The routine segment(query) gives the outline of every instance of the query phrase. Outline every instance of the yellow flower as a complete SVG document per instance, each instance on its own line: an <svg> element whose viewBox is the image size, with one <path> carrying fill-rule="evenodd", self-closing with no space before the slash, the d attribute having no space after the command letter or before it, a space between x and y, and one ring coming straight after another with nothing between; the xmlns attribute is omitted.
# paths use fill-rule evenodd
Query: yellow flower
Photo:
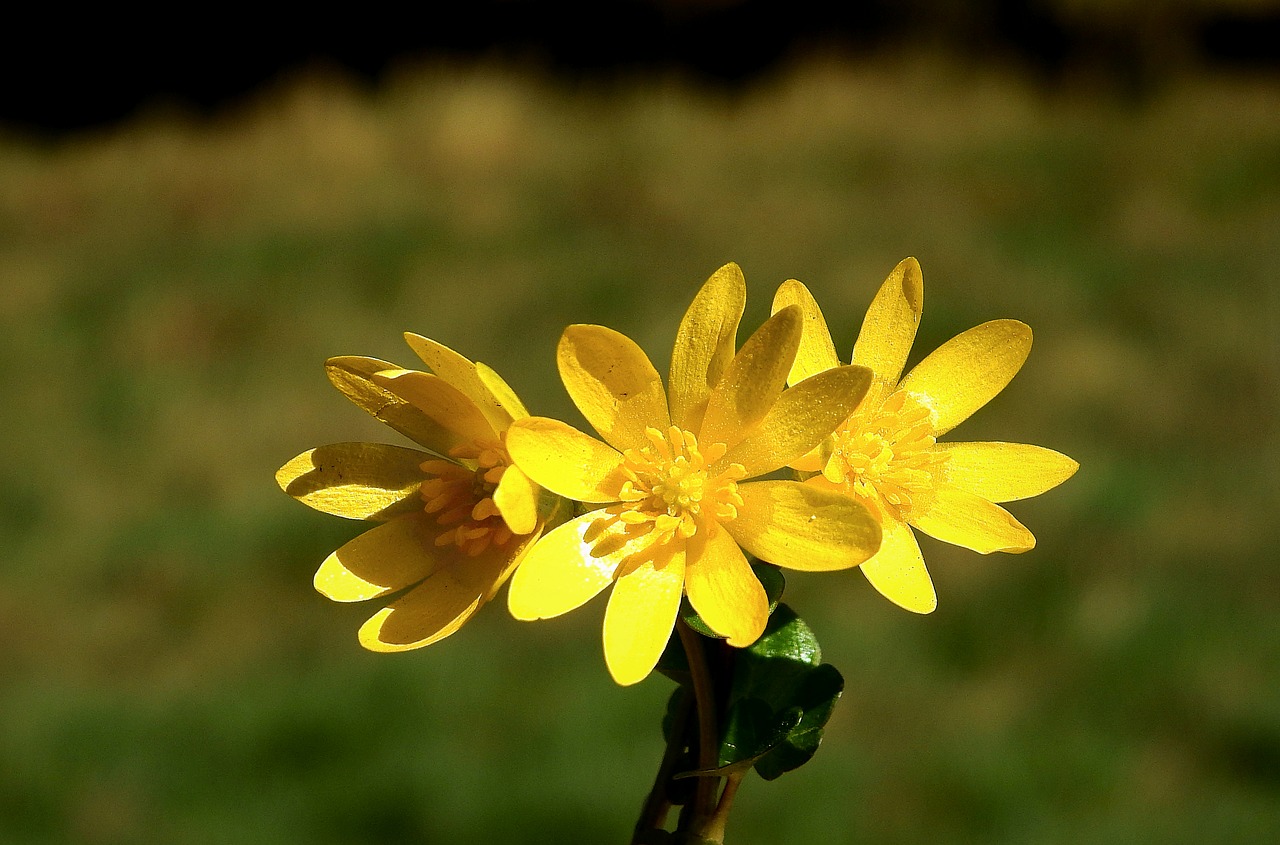
<svg viewBox="0 0 1280 845"><path fill-rule="evenodd" d="M498 590L544 530L545 518L539 511L540 490L509 460L504 439L512 421L529 415L515 394L496 373L427 338L406 333L406 340L434 373L402 369L376 359L352 356L329 359L325 368L332 383L355 404L429 451L377 443L337 443L297 455L276 473L283 490L316 510L350 518L383 522L347 543L323 561L313 580L318 591L337 602L361 601L397 595L361 627L358 640L369 650L389 652L425 647L455 632Z"/></svg>
<svg viewBox="0 0 1280 845"><path fill-rule="evenodd" d="M1035 547L1034 535L997 503L1037 496L1070 478L1079 465L1065 455L1034 445L997 442L936 442L997 395L1017 373L1031 349L1031 328L1016 320L996 320L977 326L943 344L900 379L922 312L923 286L919 263L908 257L890 274L871 304L854 347L852 361L873 370L873 383L854 413L814 452L791 465L812 475L806 483L821 489L844 491L875 514L884 529L881 550L860 567L877 591L907 610L926 613L936 608L936 595L911 526L935 538L979 552L1023 552ZM796 382L839 365L827 324L811 294L802 284L791 279L778 290L773 305L775 312L799 306L805 316L804 335L788 380Z"/></svg>
<svg viewBox="0 0 1280 845"><path fill-rule="evenodd" d="M597 507L548 533L531 552L513 578L508 597L512 615L525 620L553 617L578 607L613 583L602 632L606 662L614 679L625 686L649 675L671 634L684 593L703 620L735 646L747 646L759 637L767 620L767 599L742 550L778 565L803 570L831 570L857 566L878 548L881 531L864 507L843 496L789 480L747 480L779 469L812 449L850 413L870 382L865 367L836 367L783 392L801 336L801 309L787 307L773 316L735 353L735 338L745 303L745 284L738 266L729 264L710 277L684 317L677 334L667 392L646 354L626 336L601 326L575 325L565 331L558 347L558 366L568 393L604 442L558 421L534 417L515 422L506 442L516 465L538 484L558 495Z"/></svg>

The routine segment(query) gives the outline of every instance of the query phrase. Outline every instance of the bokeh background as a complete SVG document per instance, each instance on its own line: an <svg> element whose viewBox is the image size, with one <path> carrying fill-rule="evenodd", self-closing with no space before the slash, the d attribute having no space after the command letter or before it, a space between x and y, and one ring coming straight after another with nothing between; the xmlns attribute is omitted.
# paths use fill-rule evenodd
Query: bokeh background
<svg viewBox="0 0 1280 845"><path fill-rule="evenodd" d="M923 539L941 601L935 614L917 618L879 599L858 572L791 578L788 594L848 683L815 761L773 783L747 780L729 829L732 843L1272 843L1280 829L1280 582L1276 569L1280 388L1280 7L1268 0L869 3L822 16L823 3L625 3L620 21L560 3L482 2L428 26L382 19L275 32L228 20L220 49L189 40L39 40L10 53L0 137L0 474L0 841L7 843L601 843L625 841L663 750L657 719L672 684L658 675L626 691L611 684L599 651L602 600L558 621L516 624L498 600L453 639L403 656L363 653L354 632L373 608L329 604L310 588L315 566L364 526L308 511L275 488L273 470L308 447L345 440L397 440L329 387L320 364L336 353L412 361L399 333L413 329L496 367L538 412L578 420L554 373L553 344L568 322L602 322L636 337L664 370L678 317L701 281L727 260L741 263L751 289L746 326L763 320L776 284L795 276L816 292L843 352L850 349L867 302L897 260L914 254L924 267L927 303L913 361L955 333L988 319L1014 316L1035 328L1037 344L1020 376L952 438L1033 441L1077 457L1081 472L1052 493L1010 506L1040 540L1033 553L985 557Z"/></svg>

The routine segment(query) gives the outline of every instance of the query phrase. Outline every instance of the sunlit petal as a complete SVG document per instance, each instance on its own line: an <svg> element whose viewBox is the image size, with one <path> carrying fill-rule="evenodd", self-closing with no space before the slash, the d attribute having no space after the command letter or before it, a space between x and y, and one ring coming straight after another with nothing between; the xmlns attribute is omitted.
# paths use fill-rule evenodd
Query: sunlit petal
<svg viewBox="0 0 1280 845"><path fill-rule="evenodd" d="M612 554L597 557L591 556L591 547L583 540L583 535L599 515L589 512L563 524L540 539L515 571L508 593L509 610L516 619L527 620L554 617L575 609L591 599L612 582L619 562L630 550L623 548Z"/></svg>
<svg viewBox="0 0 1280 845"><path fill-rule="evenodd" d="M506 468L493 495L494 502L510 530L517 535L529 534L536 529L538 518L538 505L539 489L524 472L514 465Z"/></svg>
<svg viewBox="0 0 1280 845"><path fill-rule="evenodd" d="M618 579L611 594L605 616L603 637L606 662L613 678L620 685L634 684L648 676L657 663L671 635L683 592L685 561L683 552L677 552L658 569L649 561Z"/></svg>
<svg viewBox="0 0 1280 845"><path fill-rule="evenodd" d="M735 354L737 329L745 307L746 285L738 264L730 263L719 269L702 287L682 319L674 345L669 380L671 420L685 430L695 431L700 428L710 390L719 381Z"/></svg>
<svg viewBox="0 0 1280 845"><path fill-rule="evenodd" d="M646 445L645 429L649 427L665 430L670 424L666 395L659 375L641 348L624 335L602 326L574 325L565 330L557 350L558 365L563 383L579 410L606 441L620 451Z"/></svg>
<svg viewBox="0 0 1280 845"><path fill-rule="evenodd" d="M918 544L910 527L896 518L889 517L882 523L883 537L880 551L858 567L877 591L900 607L918 613L931 613L937 606L936 594L926 567Z"/></svg>
<svg viewBox="0 0 1280 845"><path fill-rule="evenodd" d="M395 365L381 360L356 356L330 358L325 365L326 373L333 384L354 403L388 426L434 452L444 455L456 441L456 434L416 406L402 398L374 380L375 373L397 369Z"/></svg>
<svg viewBox="0 0 1280 845"><path fill-rule="evenodd" d="M837 570L857 566L877 551L880 545L881 528L864 507L847 495L792 481L761 481L741 484L738 488L744 502L735 519L724 523L724 527L745 550L759 558L783 567L813 571Z"/></svg>
<svg viewBox="0 0 1280 845"><path fill-rule="evenodd" d="M428 338L407 331L403 336L411 348L435 374L456 387L475 403L495 431L502 431L516 415L515 409L510 407L504 408L501 402L483 382L478 374L476 365L470 360L446 346Z"/></svg>
<svg viewBox="0 0 1280 845"><path fill-rule="evenodd" d="M1035 537L1006 510L974 494L949 486L942 486L936 489L936 499L932 507L923 514L910 516L911 524L934 538L985 554L998 551L1018 553L1030 550L1035 544Z"/></svg>
<svg viewBox="0 0 1280 845"><path fill-rule="evenodd" d="M730 645L743 648L754 642L762 633L768 618L768 597L738 545L729 534L713 522L698 531L689 543L685 588L692 606L710 628L728 639Z"/></svg>
<svg viewBox="0 0 1280 845"><path fill-rule="evenodd" d="M528 411L516 393L498 373L482 362L476 362L475 369L477 377L491 395L499 404L507 416L513 419L520 419L530 416ZM494 428L499 431L505 430L506 422L501 425L495 425Z"/></svg>
<svg viewBox="0 0 1280 845"><path fill-rule="evenodd" d="M936 448L950 457L946 464L947 481L954 486L993 502L1006 502L1037 496L1060 484L1075 473L1080 464L1067 456L1047 448L1026 444L994 442L937 443Z"/></svg>
<svg viewBox="0 0 1280 845"><path fill-rule="evenodd" d="M514 423L507 433L506 446L512 459L535 483L557 494L579 502L600 503L616 501L623 479L621 472L622 455L612 447L560 421L539 417L530 417Z"/></svg>
<svg viewBox="0 0 1280 845"><path fill-rule="evenodd" d="M721 380L711 392L699 437L702 443L723 443L732 448L763 419L782 393L800 340L802 317L799 307L787 307L770 317L747 341L734 357Z"/></svg>
<svg viewBox="0 0 1280 845"><path fill-rule="evenodd" d="M319 447L300 454L276 471L276 481L285 492L316 510L347 518L385 521L401 514L421 509L423 504L417 491L425 476L419 465L432 457L426 453L408 448L384 444L347 442Z"/></svg>
<svg viewBox="0 0 1280 845"><path fill-rule="evenodd" d="M875 383L871 391L870 401L878 401L893 390L903 370L913 343L921 317L923 304L923 286L921 269L915 258L907 258L898 264L882 285L867 311L854 349L852 363L867 366L875 372Z"/></svg>
<svg viewBox="0 0 1280 845"><path fill-rule="evenodd" d="M440 530L439 526L423 512L401 516L365 532L343 545L322 563L314 577L314 587L331 600L346 602L366 600L388 594L420 581L457 558L458 550L453 546L436 546L434 540Z"/></svg>
<svg viewBox="0 0 1280 845"><path fill-rule="evenodd" d="M775 295L772 307L773 314L791 305L799 306L803 315L802 336L796 356L788 377L788 383L795 384L821 372L838 366L840 362L828 326L816 301L807 288L800 281L788 280L781 285Z"/></svg>
<svg viewBox="0 0 1280 845"><path fill-rule="evenodd" d="M418 408L447 433L449 449L461 445L496 440L497 434L475 403L461 391L436 375L413 370L393 369L374 374L373 379L375 383Z"/></svg>

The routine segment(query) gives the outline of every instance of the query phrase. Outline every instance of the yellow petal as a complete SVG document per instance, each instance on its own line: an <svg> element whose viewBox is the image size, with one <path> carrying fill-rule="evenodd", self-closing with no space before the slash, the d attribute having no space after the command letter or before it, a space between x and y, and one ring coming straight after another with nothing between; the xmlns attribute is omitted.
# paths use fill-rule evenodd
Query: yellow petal
<svg viewBox="0 0 1280 845"><path fill-rule="evenodd" d="M511 466L506 468L493 495L494 502L510 530L517 535L524 535L533 532L537 526L539 489L517 466Z"/></svg>
<svg viewBox="0 0 1280 845"><path fill-rule="evenodd" d="M840 364L826 321L816 301L808 289L800 281L788 280L776 292L772 307L773 314L790 305L799 305L803 315L802 335L798 351L788 377L788 383L795 384L820 372L834 368Z"/></svg>
<svg viewBox="0 0 1280 845"><path fill-rule="evenodd" d="M881 536L880 526L864 507L847 495L792 481L761 481L742 484L737 488L744 501L736 519L723 523L724 527L747 552L782 567L812 571L829 571L857 566L879 549Z"/></svg>
<svg viewBox="0 0 1280 845"><path fill-rule="evenodd" d="M440 530L436 522L421 511L399 517L365 532L343 545L323 562L314 577L314 586L320 593L333 600L343 602L361 601L385 595L416 583L455 560L461 552L454 546L438 547L433 543Z"/></svg>
<svg viewBox="0 0 1280 845"><path fill-rule="evenodd" d="M388 426L432 451L443 455L456 441L456 435L416 406L393 393L384 386L375 382L375 373L398 369L394 365L381 360L356 356L330 358L326 363L326 372L332 383L354 403Z"/></svg>
<svg viewBox="0 0 1280 845"><path fill-rule="evenodd" d="M856 409L871 382L871 371L863 367L843 366L821 372L784 391L755 430L726 454L717 466L739 463L745 468L747 478L765 474L786 465L792 465L816 447Z"/></svg>
<svg viewBox="0 0 1280 845"><path fill-rule="evenodd" d="M931 613L937 606L936 594L913 532L907 524L895 518L888 518L882 524L883 538L880 550L859 567L875 589L898 606L916 613Z"/></svg>
<svg viewBox="0 0 1280 845"><path fill-rule="evenodd" d="M922 397L933 414L935 434L939 435L953 428L995 397L1009 382L1022 366L1032 346L1032 333L1029 327L1017 320L996 320L979 325L949 340L921 361L901 382L900 388Z"/></svg>
<svg viewBox="0 0 1280 845"><path fill-rule="evenodd" d="M623 458L617 450L560 421L539 417L531 417L515 422L507 432L506 445L513 461L538 485L559 495L579 502L602 503L618 501L620 488L624 479L621 470Z"/></svg>
<svg viewBox="0 0 1280 845"><path fill-rule="evenodd" d="M761 636L768 618L768 597L738 545L728 533L714 522L701 526L689 543L685 588L692 606L710 628L728 639L729 646L747 647Z"/></svg>
<svg viewBox="0 0 1280 845"><path fill-rule="evenodd" d="M719 381L735 354L737 330L745 307L746 289L744 278L737 264L729 263L712 275L699 291L683 318L677 332L670 369L669 386L670 405L672 421L685 430L696 431L700 428L710 390Z"/></svg>
<svg viewBox="0 0 1280 845"><path fill-rule="evenodd" d="M457 388L435 375L413 370L391 369L373 375L374 382L418 408L442 429L449 450L457 446L497 440L497 434L475 403Z"/></svg>
<svg viewBox="0 0 1280 845"><path fill-rule="evenodd" d="M871 389L872 401L878 401L892 392L903 370L913 343L921 317L923 304L923 286L921 269L915 258L907 258L898 264L879 289L866 314L854 349L852 363L867 366L875 372L875 386Z"/></svg>
<svg viewBox="0 0 1280 845"><path fill-rule="evenodd" d="M936 488L936 498L931 508L921 515L911 515L911 524L936 539L985 554L998 551L1016 553L1028 551L1035 546L1035 537L1006 510L974 494L946 485Z"/></svg>
<svg viewBox="0 0 1280 845"><path fill-rule="evenodd" d="M650 561L618 579L611 594L604 620L603 638L606 663L613 678L620 685L631 685L646 678L656 665L671 635L683 592L685 561L683 552L677 552L659 569Z"/></svg>
<svg viewBox="0 0 1280 845"><path fill-rule="evenodd" d="M575 609L591 599L612 582L619 562L630 550L626 548L601 557L591 557L589 546L583 541L583 535L600 514L587 513L560 526L541 538L516 569L508 593L509 609L513 617L524 621L554 617Z"/></svg>
<svg viewBox="0 0 1280 845"><path fill-rule="evenodd" d="M565 330L557 350L558 365L562 380L570 396L588 421L606 441L620 451L646 446L645 429L651 426L664 432L670 425L666 396L659 375L641 348L624 335L602 326L572 325Z"/></svg>
<svg viewBox="0 0 1280 845"><path fill-rule="evenodd" d="M1058 485L1073 475L1080 465L1073 459L1050 449L1027 444L996 442L937 443L937 449L950 457L945 466L948 483L992 502L1006 502L1037 496Z"/></svg>
<svg viewBox="0 0 1280 845"><path fill-rule="evenodd" d="M512 419L519 419L528 417L529 413L522 402L514 391L497 372L483 363L477 362L475 367L476 374L480 381L505 412ZM505 430L506 422L502 426L494 425L495 429L499 431Z"/></svg>
<svg viewBox="0 0 1280 845"><path fill-rule="evenodd" d="M419 465L432 457L418 450L384 444L347 442L323 446L300 454L277 471L276 480L283 491L316 510L346 518L385 521L401 514L422 509L423 503L417 491L425 476Z"/></svg>
<svg viewBox="0 0 1280 845"><path fill-rule="evenodd" d="M799 307L787 307L770 317L746 342L734 357L721 380L711 391L702 427L697 433L702 444L724 443L731 448L736 445L763 419L782 393L800 340L802 317Z"/></svg>
<svg viewBox="0 0 1280 845"><path fill-rule="evenodd" d="M479 408L495 431L503 431L515 416L515 409L502 403L482 380L477 371L477 366L467 358L440 343L416 334L406 332L403 337L411 348L433 372L465 394Z"/></svg>

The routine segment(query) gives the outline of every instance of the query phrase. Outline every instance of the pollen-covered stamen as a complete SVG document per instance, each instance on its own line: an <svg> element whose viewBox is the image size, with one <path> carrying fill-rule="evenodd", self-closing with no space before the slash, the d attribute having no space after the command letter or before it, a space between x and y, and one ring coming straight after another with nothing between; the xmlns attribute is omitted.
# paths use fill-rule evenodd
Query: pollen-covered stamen
<svg viewBox="0 0 1280 845"><path fill-rule="evenodd" d="M425 512L436 515L436 523L447 528L434 539L437 546L453 544L470 556L479 555L492 545L504 545L513 535L503 519L492 496L511 461L502 442L476 442L454 448L449 454L456 460L434 459L422 463L420 468L431 476L420 485L420 493L425 503Z"/></svg>
<svg viewBox="0 0 1280 845"><path fill-rule="evenodd" d="M904 391L896 391L877 407L859 409L833 436L830 456L822 472L826 480L843 487L873 509L888 508L899 518L904 519L929 507L949 455L936 449L929 409L915 397Z"/></svg>
<svg viewBox="0 0 1280 845"><path fill-rule="evenodd" d="M672 426L665 432L652 428L645 429L649 445L625 452L622 467L625 477L619 497L622 502L604 509L591 528L588 541L593 543L593 555L602 556L634 542L641 547L637 553L651 559L653 547L692 537L701 523L710 520L722 522L734 519L743 502L736 485L746 474L741 464L732 464L713 474L711 469L728 451L723 442L701 447L693 433Z"/></svg>

